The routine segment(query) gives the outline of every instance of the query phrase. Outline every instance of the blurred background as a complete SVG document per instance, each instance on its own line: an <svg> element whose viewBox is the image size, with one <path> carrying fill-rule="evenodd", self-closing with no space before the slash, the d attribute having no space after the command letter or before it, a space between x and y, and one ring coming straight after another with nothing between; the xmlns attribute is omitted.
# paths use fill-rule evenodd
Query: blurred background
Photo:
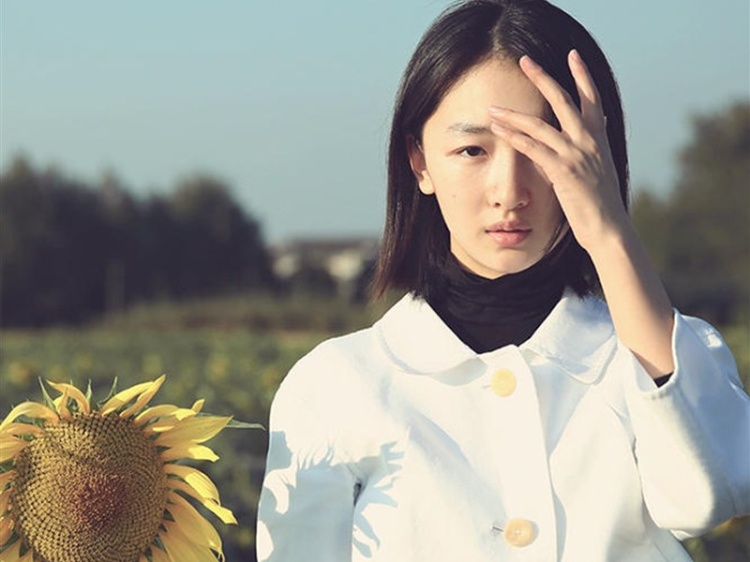
<svg viewBox="0 0 750 562"><path fill-rule="evenodd" d="M90 379L103 397L115 375L123 387L167 372L168 382L157 398L186 405L205 396L208 411L266 424L272 395L292 364L322 339L371 324L388 304L368 305L367 292L384 216L385 155L391 106L401 73L423 30L448 4L442 1L272 2L234 1L115 4L82 0L64 3L0 1L0 417L25 398L39 399L38 377L84 385ZM568 0L557 2L593 32L608 55L619 78L629 131L632 180L631 212L678 308L717 324L735 353L746 388L750 371L750 5L744 0L669 0L645 4ZM212 442L223 459L208 469L241 524L221 529L228 561L253 560L255 512L267 443L265 432L227 431ZM697 562L750 560L748 522L734 521L687 545Z"/></svg>

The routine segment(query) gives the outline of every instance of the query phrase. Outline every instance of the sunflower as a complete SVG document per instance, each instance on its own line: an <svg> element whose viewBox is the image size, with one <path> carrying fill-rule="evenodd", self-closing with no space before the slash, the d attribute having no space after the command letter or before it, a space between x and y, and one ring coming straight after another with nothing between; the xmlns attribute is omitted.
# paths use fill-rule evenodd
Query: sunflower
<svg viewBox="0 0 750 562"><path fill-rule="evenodd" d="M99 407L92 405L90 386L86 394L71 384L47 383L61 395L52 401L43 386L46 404L27 401L13 408L0 426L0 562L197 562L223 560L222 544L218 533L187 498L197 501L225 523L237 523L231 511L221 505L217 488L205 474L194 467L178 463L183 459L215 461L219 457L202 443L219 433L232 418L200 414L204 402L200 399L190 409L170 405L146 406L164 382L165 376L110 395Z"/></svg>

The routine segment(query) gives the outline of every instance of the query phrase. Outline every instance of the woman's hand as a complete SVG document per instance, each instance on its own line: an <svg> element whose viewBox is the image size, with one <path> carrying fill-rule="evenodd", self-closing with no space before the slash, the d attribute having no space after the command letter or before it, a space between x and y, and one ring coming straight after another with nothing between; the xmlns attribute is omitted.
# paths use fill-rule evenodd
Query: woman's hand
<svg viewBox="0 0 750 562"><path fill-rule="evenodd" d="M538 65L527 57L522 57L519 63L523 72L547 100L560 125L560 130L538 118L502 108L491 108L492 131L512 147L533 161L550 182L577 241L590 255L602 285L618 337L635 355L649 374L655 378L672 372L675 368L671 346L673 326L673 313L668 296L629 218L621 198L617 175L607 137L606 118L603 113L599 94L587 67L574 49L569 54L568 61L581 101L581 108L577 108L566 91Z"/></svg>
<svg viewBox="0 0 750 562"><path fill-rule="evenodd" d="M585 64L575 49L569 53L568 62L580 96L581 106L580 111L567 92L538 65L525 55L518 64L524 73L546 99L560 124L561 130L541 119L506 109L494 107L490 109L493 132L535 163L551 184L575 237L581 246L590 253L594 252L597 244L608 239L610 235L621 235L629 226L629 218L621 198L617 175L607 137L606 124L598 91Z"/></svg>

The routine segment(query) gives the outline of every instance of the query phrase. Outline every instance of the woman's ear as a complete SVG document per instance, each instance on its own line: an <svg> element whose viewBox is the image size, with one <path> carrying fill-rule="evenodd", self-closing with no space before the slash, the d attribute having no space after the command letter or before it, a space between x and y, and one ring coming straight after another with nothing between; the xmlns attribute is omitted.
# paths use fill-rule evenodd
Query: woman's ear
<svg viewBox="0 0 750 562"><path fill-rule="evenodd" d="M426 168L426 164L424 152L418 139L409 134L406 140L408 155L411 168L416 179L421 192L426 195L431 195L435 193L429 174Z"/></svg>

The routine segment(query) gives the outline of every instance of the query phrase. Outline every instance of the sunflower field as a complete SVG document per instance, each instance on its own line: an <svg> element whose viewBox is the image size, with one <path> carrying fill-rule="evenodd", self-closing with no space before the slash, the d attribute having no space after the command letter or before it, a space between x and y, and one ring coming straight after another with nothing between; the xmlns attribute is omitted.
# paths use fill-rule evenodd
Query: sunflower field
<svg viewBox="0 0 750 562"><path fill-rule="evenodd" d="M29 331L4 331L0 340L0 419L15 405L26 400L40 400L40 379L69 383L84 389L90 380L95 396L105 397L116 376L120 389L164 375L168 377L153 404L167 403L188 406L201 397L206 401L202 411L219 416L230 415L241 422L256 422L267 426L269 408L276 389L291 366L317 343L331 336L369 325L383 310L333 300L272 302L268 299L240 298L142 307L82 328L57 328ZM200 467L219 486L222 504L233 511L239 525L216 525L223 541L227 561L255 561L254 538L255 519L267 445L267 431L255 429L227 429L208 443L222 460L215 463L200 463ZM746 558L750 550L747 521L731 521L704 538L688 541L688 547L697 562L727 562ZM723 331L735 351L747 386L750 366L750 352L747 345L750 335L746 326Z"/></svg>

